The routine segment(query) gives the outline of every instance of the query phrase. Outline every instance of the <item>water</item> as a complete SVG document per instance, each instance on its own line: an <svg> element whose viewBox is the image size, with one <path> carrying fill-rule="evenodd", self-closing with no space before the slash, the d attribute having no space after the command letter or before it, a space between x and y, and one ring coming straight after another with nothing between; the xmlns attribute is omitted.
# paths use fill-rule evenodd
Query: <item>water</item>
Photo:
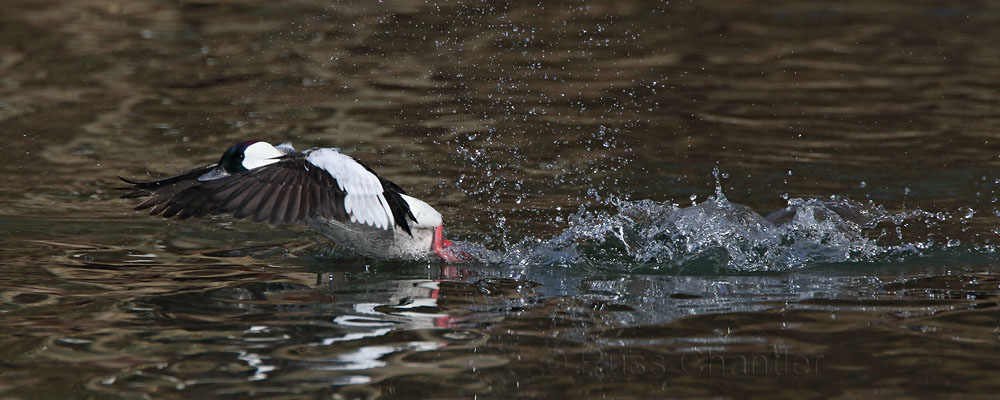
<svg viewBox="0 0 1000 400"><path fill-rule="evenodd" d="M14 0L0 4L0 128L5 156L0 165L0 395L15 398L239 398L778 397L990 397L1000 389L997 254L1000 179L996 146L1000 10L990 3L949 7L931 1L831 5L821 2L585 2L561 4L403 1L353 4L317 2L45 2ZM276 227L219 217L179 222L133 212L134 201L119 199L117 176L160 177L218 159L225 147L248 138L343 149L443 212L447 235L478 262L451 265L378 261L351 255L303 227Z"/></svg>

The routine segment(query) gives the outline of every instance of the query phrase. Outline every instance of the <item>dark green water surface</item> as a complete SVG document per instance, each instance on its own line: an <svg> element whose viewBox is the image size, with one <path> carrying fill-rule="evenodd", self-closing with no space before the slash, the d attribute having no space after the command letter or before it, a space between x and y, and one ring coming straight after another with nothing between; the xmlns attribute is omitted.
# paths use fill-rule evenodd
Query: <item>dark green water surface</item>
<svg viewBox="0 0 1000 400"><path fill-rule="evenodd" d="M155 0L4 0L0 8L0 398L269 398L993 398L1000 390L1000 204L1000 4L992 2L628 1L572 2ZM479 261L461 264L379 261L351 255L304 227L272 227L222 216L177 222L130 211L137 202L119 198L117 176L157 178L216 160L229 145L249 139L340 148L443 212L447 234Z"/></svg>

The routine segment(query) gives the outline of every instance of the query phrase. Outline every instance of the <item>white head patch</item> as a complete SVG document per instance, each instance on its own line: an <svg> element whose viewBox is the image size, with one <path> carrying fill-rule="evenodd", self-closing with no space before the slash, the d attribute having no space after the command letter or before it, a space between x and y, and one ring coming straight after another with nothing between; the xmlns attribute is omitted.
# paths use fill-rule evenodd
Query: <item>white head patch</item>
<svg viewBox="0 0 1000 400"><path fill-rule="evenodd" d="M256 142L247 147L244 152L244 159L242 163L244 167L249 170L252 169L278 162L277 158L285 155L285 153L266 142Z"/></svg>

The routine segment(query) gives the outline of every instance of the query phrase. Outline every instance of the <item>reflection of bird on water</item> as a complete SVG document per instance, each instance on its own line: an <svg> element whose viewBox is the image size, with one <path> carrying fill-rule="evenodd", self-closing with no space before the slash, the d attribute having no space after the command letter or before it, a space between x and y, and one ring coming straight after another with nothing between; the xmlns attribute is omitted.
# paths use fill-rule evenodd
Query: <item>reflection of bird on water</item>
<svg viewBox="0 0 1000 400"><path fill-rule="evenodd" d="M297 152L287 143L276 147L261 141L252 140L239 143L229 148L218 162L197 168L176 176L154 181L144 182L121 178L131 185L131 191L122 198L150 197L135 208L140 210L150 208L150 215L162 214L166 218L176 216L181 219L229 212L239 219L249 217L258 222L267 221L273 224L306 223L335 242L360 253L381 258L404 259L421 259L436 255L447 261L459 260L447 248L452 243L444 238L441 214L425 202L409 196L397 185L379 176L365 165L333 148L317 148Z"/></svg>

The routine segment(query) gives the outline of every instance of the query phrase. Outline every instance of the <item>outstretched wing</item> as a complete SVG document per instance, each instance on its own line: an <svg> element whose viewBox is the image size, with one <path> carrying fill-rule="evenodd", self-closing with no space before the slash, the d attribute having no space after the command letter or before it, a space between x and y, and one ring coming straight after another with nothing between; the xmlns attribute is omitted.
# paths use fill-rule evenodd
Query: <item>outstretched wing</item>
<svg viewBox="0 0 1000 400"><path fill-rule="evenodd" d="M213 166L203 167L175 177L153 182L125 181L134 184L133 192L122 197L151 196L135 209L151 208L150 215L161 213L166 218L176 216L180 219L230 212L237 218L252 218L255 222L267 221L273 224L287 224L303 222L315 217L365 224L384 229L391 229L394 224L409 234L410 228L407 219L415 220L396 185L364 169L365 176L357 176L347 163L341 170L331 171L325 163L317 164L309 159L313 153L294 153L283 157L277 162L244 172L208 181L197 181L198 177ZM371 187L369 179L374 179L378 187ZM331 149L320 149L331 151L340 156L353 160Z"/></svg>

